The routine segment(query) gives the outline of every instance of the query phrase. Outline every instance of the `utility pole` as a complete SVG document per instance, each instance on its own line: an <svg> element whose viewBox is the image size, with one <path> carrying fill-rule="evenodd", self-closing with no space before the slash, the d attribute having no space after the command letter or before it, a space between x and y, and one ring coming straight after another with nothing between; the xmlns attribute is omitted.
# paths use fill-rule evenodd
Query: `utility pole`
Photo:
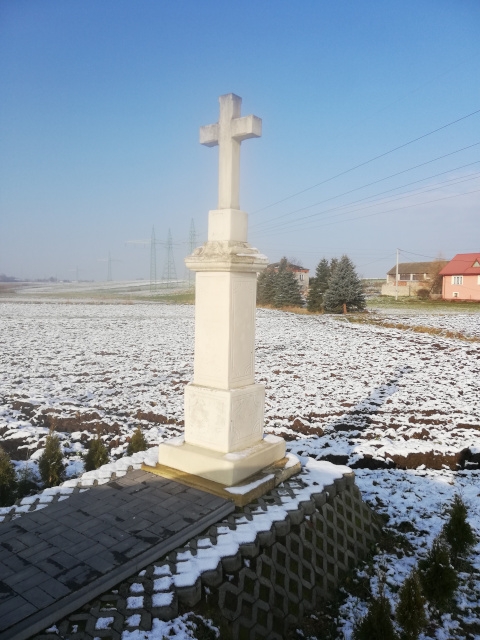
<svg viewBox="0 0 480 640"><path fill-rule="evenodd" d="M399 268L399 250L397 247L396 254L396 277L395 286L396 284L395 293L395 299L398 300L398 288Z"/></svg>
<svg viewBox="0 0 480 640"><path fill-rule="evenodd" d="M173 252L173 245L171 233L169 228L166 246L167 253L162 279L167 280L167 288L169 288L172 281L177 279L175 266Z"/></svg>

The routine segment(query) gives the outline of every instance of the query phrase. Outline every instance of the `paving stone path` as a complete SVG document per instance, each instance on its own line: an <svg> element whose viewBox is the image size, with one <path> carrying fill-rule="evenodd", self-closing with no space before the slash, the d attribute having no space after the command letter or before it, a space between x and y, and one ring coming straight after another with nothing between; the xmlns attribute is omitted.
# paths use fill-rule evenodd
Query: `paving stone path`
<svg viewBox="0 0 480 640"><path fill-rule="evenodd" d="M0 525L0 640L22 640L35 634L182 544L234 510L234 503L196 489L138 470L108 483L88 490Z"/></svg>

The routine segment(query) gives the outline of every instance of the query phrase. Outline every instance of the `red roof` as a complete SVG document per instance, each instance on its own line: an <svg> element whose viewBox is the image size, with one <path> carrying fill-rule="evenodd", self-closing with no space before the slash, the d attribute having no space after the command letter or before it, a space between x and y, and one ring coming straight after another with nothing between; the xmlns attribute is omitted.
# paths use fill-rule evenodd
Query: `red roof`
<svg viewBox="0 0 480 640"><path fill-rule="evenodd" d="M440 275L480 275L480 252L478 253L458 254L440 271Z"/></svg>

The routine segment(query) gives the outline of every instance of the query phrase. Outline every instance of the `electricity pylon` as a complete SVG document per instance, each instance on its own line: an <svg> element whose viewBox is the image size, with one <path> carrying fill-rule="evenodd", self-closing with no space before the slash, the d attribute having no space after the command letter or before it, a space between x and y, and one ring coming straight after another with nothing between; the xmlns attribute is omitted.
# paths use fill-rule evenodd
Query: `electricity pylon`
<svg viewBox="0 0 480 640"><path fill-rule="evenodd" d="M146 246L150 245L150 293L153 293L157 291L157 245L165 245L165 243L156 240L155 228L152 226L151 238L150 241L144 240L130 240L125 243L130 244Z"/></svg>
<svg viewBox="0 0 480 640"><path fill-rule="evenodd" d="M150 251L150 292L152 293L156 291L157 285L157 279L156 256L156 242L154 226L152 226L151 242Z"/></svg>
<svg viewBox="0 0 480 640"><path fill-rule="evenodd" d="M174 259L173 252L173 245L171 233L169 228L166 246L166 251L167 253L163 273L162 279L167 281L167 289L171 286L172 281L177 279Z"/></svg>
<svg viewBox="0 0 480 640"><path fill-rule="evenodd" d="M192 217L190 228L189 239L189 248L190 252L189 255L191 255L196 247L196 234L195 225ZM188 282L190 288L194 282L195 278L195 274L189 269L187 269L188 273Z"/></svg>
<svg viewBox="0 0 480 640"><path fill-rule="evenodd" d="M99 260L97 261L106 262L107 262L107 281L109 282L113 280L112 275L112 262L121 262L121 260L111 258L111 254L109 250L108 254L108 258L97 259Z"/></svg>

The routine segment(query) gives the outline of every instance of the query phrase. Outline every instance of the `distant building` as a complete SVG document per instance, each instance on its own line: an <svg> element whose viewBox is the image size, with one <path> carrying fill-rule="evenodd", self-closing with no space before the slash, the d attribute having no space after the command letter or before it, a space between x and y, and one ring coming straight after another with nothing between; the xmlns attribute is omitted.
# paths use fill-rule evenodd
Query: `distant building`
<svg viewBox="0 0 480 640"><path fill-rule="evenodd" d="M425 288L430 289L432 277L436 276L438 272L438 267L447 265L447 259L427 262L417 262L399 263L398 268L398 296L405 296L415 295L419 289ZM382 295L388 295L393 296L397 294L396 277L396 264L387 273L386 282L382 287Z"/></svg>
<svg viewBox="0 0 480 640"><path fill-rule="evenodd" d="M442 297L447 300L473 300L480 301L480 252L478 253L458 254L439 271L443 278Z"/></svg>
<svg viewBox="0 0 480 640"><path fill-rule="evenodd" d="M294 273L295 277L299 283L302 293L304 296L307 294L309 285L309 269L287 262L287 268ZM279 266L280 262L269 264L268 268L278 271Z"/></svg>

